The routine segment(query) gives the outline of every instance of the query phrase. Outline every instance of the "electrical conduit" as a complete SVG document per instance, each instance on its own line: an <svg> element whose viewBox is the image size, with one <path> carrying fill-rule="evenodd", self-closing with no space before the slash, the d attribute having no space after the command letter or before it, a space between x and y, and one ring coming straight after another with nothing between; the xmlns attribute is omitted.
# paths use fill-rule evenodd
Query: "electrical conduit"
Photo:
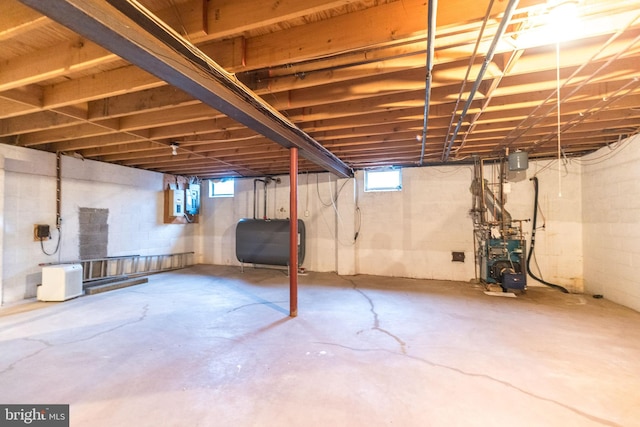
<svg viewBox="0 0 640 427"><path fill-rule="evenodd" d="M499 42L504 35L508 24L520 0L510 0L500 24L480 70L459 119L453 134L447 143L445 143L445 148L442 157L442 161L446 162L449 157L451 149L468 111L474 99L476 93L493 58L494 54Z"/></svg>

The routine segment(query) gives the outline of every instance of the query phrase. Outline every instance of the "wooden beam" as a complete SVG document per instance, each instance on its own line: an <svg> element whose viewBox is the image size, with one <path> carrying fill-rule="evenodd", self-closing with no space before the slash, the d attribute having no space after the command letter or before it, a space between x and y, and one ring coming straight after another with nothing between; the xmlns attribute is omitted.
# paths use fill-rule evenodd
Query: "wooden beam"
<svg viewBox="0 0 640 427"><path fill-rule="evenodd" d="M17 2L9 0L3 0L0 15L0 42L5 42L11 39L16 38L24 34L51 23L51 20L31 9Z"/></svg>
<svg viewBox="0 0 640 427"><path fill-rule="evenodd" d="M167 84L147 72L131 66L105 72L85 77L70 80L66 82L45 86L43 93L43 108L55 108L81 102L88 102L106 97L120 95L163 86Z"/></svg>
<svg viewBox="0 0 640 427"><path fill-rule="evenodd" d="M286 147L296 146L300 148L303 156L314 161L340 176L349 176L353 173L344 163L323 148L286 119L265 106L258 108L259 102L254 95L233 80L213 62L205 61L210 80L203 78L202 71L194 68L195 62L202 61L202 57L188 59L176 51L177 47L170 48L156 39L150 38L148 34L135 29L135 25L122 19L109 7L103 4L82 4L77 0L51 0L44 3L34 0L21 0L76 31L95 40L120 56L153 73L158 77L184 90L208 105L228 115ZM150 18L145 24L160 32L165 31ZM172 39L174 43L180 45L180 40ZM132 5L128 3L121 3L123 7ZM134 15L136 10L127 11Z"/></svg>
<svg viewBox="0 0 640 427"><path fill-rule="evenodd" d="M50 48L45 52L37 51L4 62L0 76L0 91L4 91L25 85L39 82L59 76L89 69L101 64L118 59L115 55L100 47L81 38L77 38Z"/></svg>
<svg viewBox="0 0 640 427"><path fill-rule="evenodd" d="M276 66L294 62L291 58L300 60L326 56L355 49L360 49L364 46L381 46L395 43L399 40L413 40L424 38L426 33L425 18L427 14L427 2L423 0L404 0L400 2L392 2L324 20L248 39L246 61L247 67L252 69ZM461 19L466 22L478 22L484 17L486 10L486 2L470 2L466 0L450 0L439 7L437 25L438 29L454 24L461 24ZM506 10L505 2L498 2L494 7L494 17ZM521 1L521 7L542 3L543 0ZM357 31L344 31L345 28L357 28ZM208 47L202 46L203 52L208 53ZM465 10L462 16L460 10Z"/></svg>
<svg viewBox="0 0 640 427"><path fill-rule="evenodd" d="M25 115L9 119L4 119L0 120L0 135L2 136L19 134L23 133L69 126L78 124L78 119L66 116L50 111L44 111L36 113Z"/></svg>
<svg viewBox="0 0 640 427"><path fill-rule="evenodd" d="M172 86L168 85L142 91L129 92L125 94L116 96L111 96L93 101L89 102L89 111L88 116L90 119L125 116L137 112L148 112L160 110L169 107L174 108L178 106L187 106L201 103L190 95Z"/></svg>

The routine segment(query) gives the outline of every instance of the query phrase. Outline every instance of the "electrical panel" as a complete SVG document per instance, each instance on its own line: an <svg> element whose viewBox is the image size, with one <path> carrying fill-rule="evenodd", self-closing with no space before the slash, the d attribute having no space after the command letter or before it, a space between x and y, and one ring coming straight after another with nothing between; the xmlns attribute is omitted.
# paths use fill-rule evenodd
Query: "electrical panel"
<svg viewBox="0 0 640 427"><path fill-rule="evenodd" d="M188 188L185 190L186 198L186 203L185 212L190 215L195 215L199 214L200 202L200 184L189 184Z"/></svg>
<svg viewBox="0 0 640 427"><path fill-rule="evenodd" d="M184 187L180 188L182 184L177 183L168 185L164 192L164 205L163 220L165 224L186 224L199 222L200 206L201 201L200 196L200 185L195 183L189 184L184 184Z"/></svg>
<svg viewBox="0 0 640 427"><path fill-rule="evenodd" d="M183 216L185 212L184 197L184 190L177 190L171 189L169 191L170 209L170 215L176 217Z"/></svg>

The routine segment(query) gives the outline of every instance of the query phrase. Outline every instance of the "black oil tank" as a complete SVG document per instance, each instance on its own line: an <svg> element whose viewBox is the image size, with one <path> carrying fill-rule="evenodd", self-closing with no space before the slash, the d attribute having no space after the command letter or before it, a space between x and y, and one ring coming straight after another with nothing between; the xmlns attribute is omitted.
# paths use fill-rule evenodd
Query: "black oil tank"
<svg viewBox="0 0 640 427"><path fill-rule="evenodd" d="M239 262L258 264L287 266L289 262L289 253L290 219L240 219L236 227L236 256ZM303 221L298 219L298 266L303 264L305 253L305 226Z"/></svg>

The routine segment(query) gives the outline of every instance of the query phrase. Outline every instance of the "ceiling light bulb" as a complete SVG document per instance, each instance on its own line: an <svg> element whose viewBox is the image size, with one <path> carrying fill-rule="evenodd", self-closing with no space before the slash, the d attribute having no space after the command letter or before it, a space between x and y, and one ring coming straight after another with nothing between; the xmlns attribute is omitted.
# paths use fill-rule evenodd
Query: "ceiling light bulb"
<svg viewBox="0 0 640 427"><path fill-rule="evenodd" d="M578 7L580 3L576 0L567 0L558 2L551 6L549 13L549 21L548 23L551 31L556 35L557 41L563 41L570 38L575 37L580 30L579 13Z"/></svg>
<svg viewBox="0 0 640 427"><path fill-rule="evenodd" d="M172 142L170 146L172 150L172 155L177 155L177 150L179 146L180 145L176 142Z"/></svg>

